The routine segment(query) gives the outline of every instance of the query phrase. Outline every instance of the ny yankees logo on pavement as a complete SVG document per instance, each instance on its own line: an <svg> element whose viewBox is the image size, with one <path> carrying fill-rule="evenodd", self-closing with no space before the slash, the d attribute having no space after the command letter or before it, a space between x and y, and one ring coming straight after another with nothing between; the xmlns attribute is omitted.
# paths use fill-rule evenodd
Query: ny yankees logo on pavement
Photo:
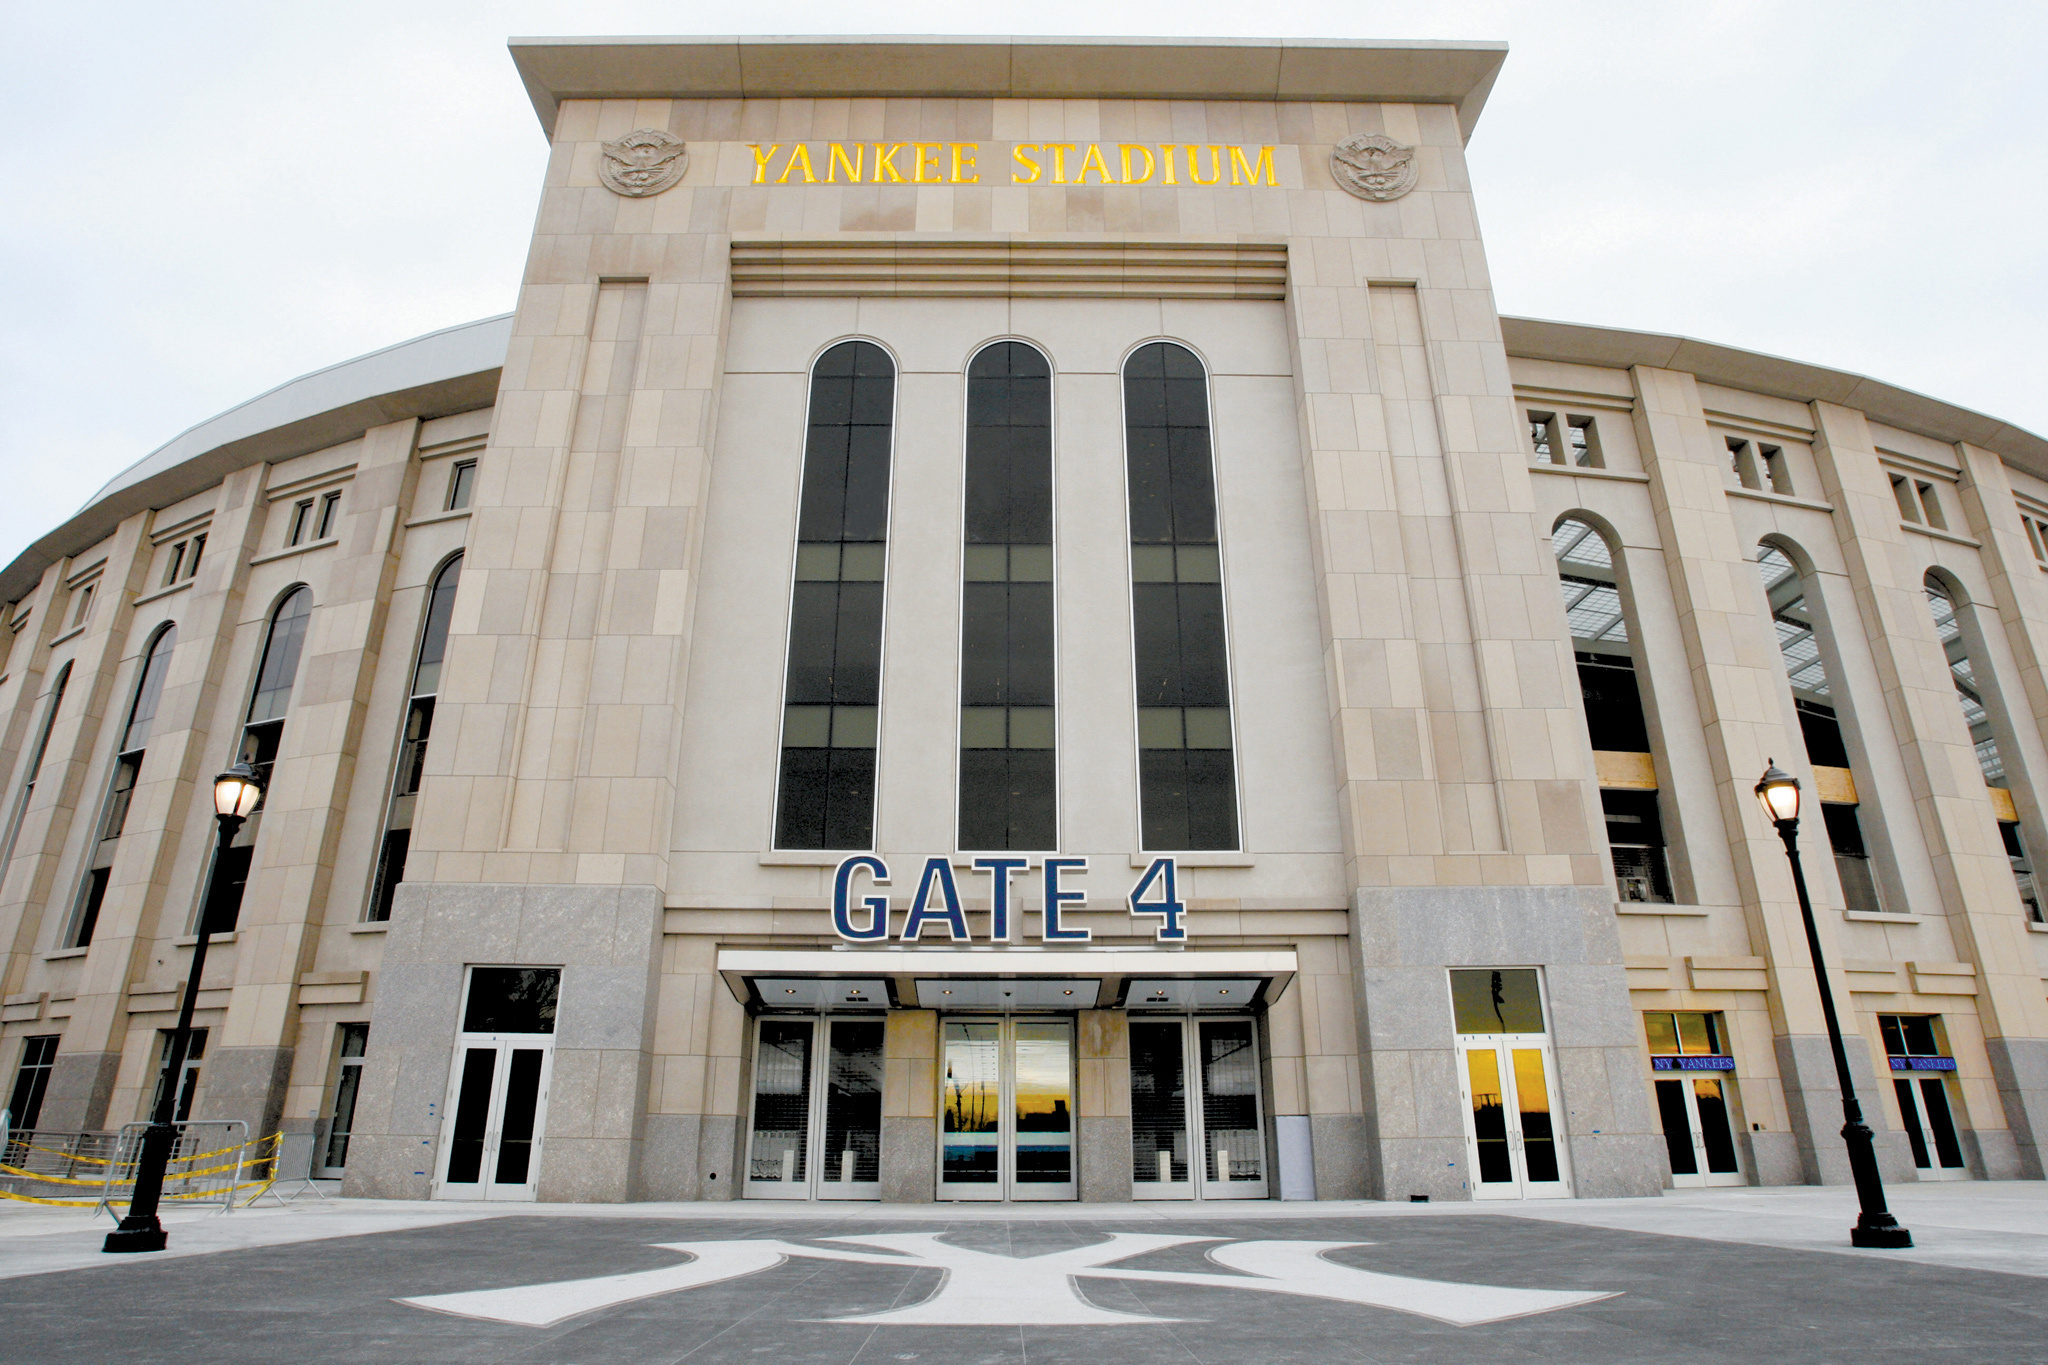
<svg viewBox="0 0 2048 1365"><path fill-rule="evenodd" d="M820 1320L858 1324L1115 1326L1177 1320L1098 1308L1081 1296L1076 1279L1097 1278L1285 1294L1378 1307L1466 1326L1555 1311L1616 1296L1612 1293L1522 1289L1413 1278L1356 1269L1330 1260L1325 1252L1373 1243L1278 1240L1235 1241L1212 1237L1117 1233L1094 1245L1024 1257L995 1254L949 1244L936 1233L920 1232L817 1239L877 1250L840 1249L763 1239L653 1244L692 1259L656 1270L543 1284L400 1299L412 1306L463 1317L544 1328L588 1312L764 1272L792 1257L941 1270L941 1285L929 1299L906 1308ZM1207 1260L1234 1274L1128 1269L1115 1264L1149 1252L1200 1242L1225 1243L1208 1248Z"/></svg>

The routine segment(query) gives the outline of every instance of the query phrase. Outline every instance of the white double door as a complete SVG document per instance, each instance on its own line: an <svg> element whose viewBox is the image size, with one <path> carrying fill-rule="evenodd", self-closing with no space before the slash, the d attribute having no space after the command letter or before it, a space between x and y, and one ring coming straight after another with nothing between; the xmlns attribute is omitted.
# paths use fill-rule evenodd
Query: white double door
<svg viewBox="0 0 2048 1365"><path fill-rule="evenodd" d="M1659 1076L1653 1083L1676 1188L1746 1184L1734 1135L1735 1123L1732 1113L1733 1078L1713 1075L1680 1078Z"/></svg>
<svg viewBox="0 0 2048 1365"><path fill-rule="evenodd" d="M1134 1199L1219 1199L1266 1198L1268 1185L1256 1026L1252 1018L1132 1018L1130 1022L1131 1089Z"/></svg>
<svg viewBox="0 0 2048 1365"><path fill-rule="evenodd" d="M552 1062L552 1034L463 1034L458 1035L440 1142L440 1165L433 1192L435 1198L528 1201L535 1199Z"/></svg>
<svg viewBox="0 0 2048 1365"><path fill-rule="evenodd" d="M878 1017L833 1018L769 1016L757 1022L745 1195L750 1198L797 1199L878 1199L880 1195L880 1145L885 1023Z"/></svg>
<svg viewBox="0 0 2048 1365"><path fill-rule="evenodd" d="M1472 1195L1474 1199L1567 1198L1572 1195L1568 1157L1555 1116L1556 1072L1547 1034L1463 1034L1458 1037L1459 1076L1465 1121Z"/></svg>

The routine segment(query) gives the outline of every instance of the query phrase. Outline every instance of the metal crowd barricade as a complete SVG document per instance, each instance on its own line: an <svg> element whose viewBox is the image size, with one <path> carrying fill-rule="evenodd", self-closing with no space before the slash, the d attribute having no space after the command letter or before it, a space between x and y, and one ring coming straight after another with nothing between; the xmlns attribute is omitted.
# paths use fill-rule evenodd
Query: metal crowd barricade
<svg viewBox="0 0 2048 1365"><path fill-rule="evenodd" d="M0 1199L113 1212L130 1198L149 1122L134 1122L115 1132L37 1130L13 1130L0 1135ZM280 1134L250 1140L244 1121L196 1120L175 1123L177 1133L165 1175L162 1198L170 1205L215 1204L223 1211L250 1204L270 1190L277 1179Z"/></svg>
<svg viewBox="0 0 2048 1365"><path fill-rule="evenodd" d="M172 1205L218 1204L223 1212L232 1210L248 1160L247 1124L239 1120L196 1120L176 1122L177 1134L165 1173L161 1198ZM137 1121L125 1125L118 1131L113 1160L105 1170L105 1186L98 1205L112 1215L114 1204L125 1207L135 1179L149 1122Z"/></svg>
<svg viewBox="0 0 2048 1365"><path fill-rule="evenodd" d="M0 1156L0 1194L15 1200L61 1206L95 1207L101 1201L107 1173L117 1156L118 1134L85 1130L9 1129Z"/></svg>

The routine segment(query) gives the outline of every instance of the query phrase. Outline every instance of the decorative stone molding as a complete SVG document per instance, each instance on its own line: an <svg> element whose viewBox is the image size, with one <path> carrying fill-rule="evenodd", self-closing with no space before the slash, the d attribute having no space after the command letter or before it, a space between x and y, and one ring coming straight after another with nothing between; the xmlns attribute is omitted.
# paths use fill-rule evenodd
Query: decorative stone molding
<svg viewBox="0 0 2048 1365"><path fill-rule="evenodd" d="M688 166L687 144L660 130L640 129L603 144L598 173L602 182L615 193L629 197L645 197L658 194L674 186L682 177Z"/></svg>
<svg viewBox="0 0 2048 1365"><path fill-rule="evenodd" d="M734 296L1046 297L1282 299L1286 291L1286 243L1228 238L1152 242L1083 240L963 239L930 240L881 238L842 240L774 239L733 241L730 251ZM778 853L762 862L810 861L793 854Z"/></svg>
<svg viewBox="0 0 2048 1365"><path fill-rule="evenodd" d="M1331 170L1339 185L1354 196L1371 201L1387 201L1400 198L1414 188L1419 174L1414 159L1415 148L1402 145L1383 135L1370 134L1357 136L1335 145L1331 155Z"/></svg>

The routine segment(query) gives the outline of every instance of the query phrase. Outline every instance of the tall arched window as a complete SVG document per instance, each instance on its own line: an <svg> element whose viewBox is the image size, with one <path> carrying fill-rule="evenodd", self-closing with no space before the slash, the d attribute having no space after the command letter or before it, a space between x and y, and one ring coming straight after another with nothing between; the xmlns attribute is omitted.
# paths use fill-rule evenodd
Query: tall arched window
<svg viewBox="0 0 2048 1365"><path fill-rule="evenodd" d="M1158 341L1134 350L1123 368L1140 769L1141 839L1146 850L1234 850L1239 842L1228 662L1206 372L1200 360L1184 346Z"/></svg>
<svg viewBox="0 0 2048 1365"><path fill-rule="evenodd" d="M281 599L270 620L236 760L249 763L263 780L267 799L313 606L311 590L301 584ZM220 873L213 883L216 895L205 911L210 932L225 933L236 927L262 819L261 804L239 831L233 844L220 855Z"/></svg>
<svg viewBox="0 0 2048 1365"><path fill-rule="evenodd" d="M1861 826L1857 789L1838 711L1839 698L1833 692L1815 628L1815 621L1799 568L1784 551L1767 542L1759 544L1757 561L1798 716L1805 750L1814 771L1819 799L1847 909L1860 912L1875 912L1883 909Z"/></svg>
<svg viewBox="0 0 2048 1365"><path fill-rule="evenodd" d="M1591 523L1568 517L1557 522L1552 539L1564 609L1572 641L1583 706L1597 774L1618 897L1625 901L1669 903L1673 896L1659 796L1659 781L1634 657L1632 634L1617 572L1613 546Z"/></svg>
<svg viewBox="0 0 2048 1365"><path fill-rule="evenodd" d="M1961 598L1941 576L1930 571L1924 578L1924 589L1938 636L1944 649L1960 705L1986 785L1993 790L1999 828L2021 899L2031 920L2041 922L2043 915L2017 813L2011 798L2009 777L1995 731L2004 718L1992 715L1990 691L1972 659L1959 610Z"/></svg>
<svg viewBox="0 0 2048 1365"><path fill-rule="evenodd" d="M162 627L151 639L139 667L133 693L117 744L114 768L98 822L97 835L74 910L70 946L90 945L105 897L114 860L136 786L177 635L174 623Z"/></svg>
<svg viewBox="0 0 2048 1365"><path fill-rule="evenodd" d="M812 371L785 689L776 846L794 849L864 849L873 842L880 659L895 378L894 364L883 348L866 341L845 341L826 350Z"/></svg>
<svg viewBox="0 0 2048 1365"><path fill-rule="evenodd" d="M1057 846L1054 698L1051 398L1050 367L1042 353L1020 342L999 342L980 351L968 369L958 847L969 850L1054 850Z"/></svg>
<svg viewBox="0 0 2048 1365"><path fill-rule="evenodd" d="M22 782L8 819L4 840L0 840L0 885L4 885L5 874L10 867L17 837L35 788L57 715L67 688L73 662L67 660L59 670L50 692L23 770Z"/></svg>
<svg viewBox="0 0 2048 1365"><path fill-rule="evenodd" d="M403 881L417 793L420 789L454 600L459 581L462 556L456 555L437 572L428 592L421 637L412 674L409 700L367 918L372 921L388 921L397 886Z"/></svg>

